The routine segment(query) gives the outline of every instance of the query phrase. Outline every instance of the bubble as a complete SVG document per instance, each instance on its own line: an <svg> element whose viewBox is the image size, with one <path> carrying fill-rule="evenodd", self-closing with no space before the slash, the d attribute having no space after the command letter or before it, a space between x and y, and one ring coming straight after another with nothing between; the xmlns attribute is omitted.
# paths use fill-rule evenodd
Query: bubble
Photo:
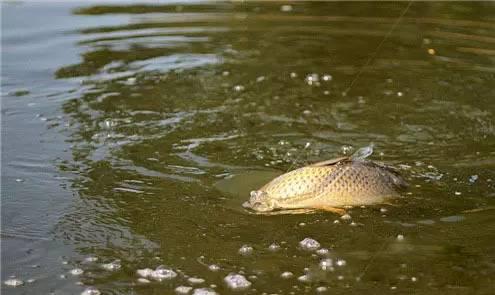
<svg viewBox="0 0 495 295"><path fill-rule="evenodd" d="M415 277L411 277L411 281L414 282L418 281L417 280L417 278Z"/></svg>
<svg viewBox="0 0 495 295"><path fill-rule="evenodd" d="M111 271L115 271L120 269L121 267L121 265L120 260L114 260L113 262L105 264L102 264L101 267L106 270Z"/></svg>
<svg viewBox="0 0 495 295"><path fill-rule="evenodd" d="M322 260L321 260L319 264L320 269L321 269L325 271L332 271L334 270L333 265L333 260L331 258L327 258Z"/></svg>
<svg viewBox="0 0 495 295"><path fill-rule="evenodd" d="M342 220L350 220L352 218L349 214L345 214L340 217Z"/></svg>
<svg viewBox="0 0 495 295"><path fill-rule="evenodd" d="M37 280L35 279L28 279L26 282L30 284L35 282Z"/></svg>
<svg viewBox="0 0 495 295"><path fill-rule="evenodd" d="M400 234L398 235L397 235L396 239L399 241L403 241L404 239L404 235Z"/></svg>
<svg viewBox="0 0 495 295"><path fill-rule="evenodd" d="M152 272L150 276L154 279L160 281L165 280L169 280L174 278L177 277L177 273L170 269L165 268L164 266L158 266L155 271Z"/></svg>
<svg viewBox="0 0 495 295"><path fill-rule="evenodd" d="M280 8L281 11L284 12L288 12L292 11L293 7L290 5L282 5Z"/></svg>
<svg viewBox="0 0 495 295"><path fill-rule="evenodd" d="M82 295L99 295L102 293L99 290L94 287L89 287L85 289L81 294Z"/></svg>
<svg viewBox="0 0 495 295"><path fill-rule="evenodd" d="M326 90L322 93L325 95L329 95L330 93L330 91Z"/></svg>
<svg viewBox="0 0 495 295"><path fill-rule="evenodd" d="M88 263L94 262L98 261L98 257L92 256L88 257L86 257L83 261L83 262Z"/></svg>
<svg viewBox="0 0 495 295"><path fill-rule="evenodd" d="M309 282L310 280L310 279L309 275L306 274L298 277L298 281L303 282Z"/></svg>
<svg viewBox="0 0 495 295"><path fill-rule="evenodd" d="M130 85L134 85L136 83L136 79L135 77L131 77L127 79L127 84Z"/></svg>
<svg viewBox="0 0 495 295"><path fill-rule="evenodd" d="M269 245L268 249L273 252L279 251L280 249L280 245L279 245L275 243L271 243L273 244Z"/></svg>
<svg viewBox="0 0 495 295"><path fill-rule="evenodd" d="M265 80L265 77L263 76L261 76L256 79L257 82L261 82Z"/></svg>
<svg viewBox="0 0 495 295"><path fill-rule="evenodd" d="M241 85L238 85L234 86L234 91L240 92L244 90L245 88L245 87Z"/></svg>
<svg viewBox="0 0 495 295"><path fill-rule="evenodd" d="M313 84L318 86L319 84L319 75L316 73L311 73L306 76L305 80L308 85L313 85Z"/></svg>
<svg viewBox="0 0 495 295"><path fill-rule="evenodd" d="M158 266L155 270L149 269L151 268L139 269L137 270L137 274L142 277L145 278L151 278L158 281L174 279L177 275L177 273L170 269L168 269L163 266Z"/></svg>
<svg viewBox="0 0 495 295"><path fill-rule="evenodd" d="M436 51L434 49L430 48L427 50L428 54L433 55L437 54L436 53Z"/></svg>
<svg viewBox="0 0 495 295"><path fill-rule="evenodd" d="M324 256L328 254L329 252L330 251L326 248L323 248L316 250L316 254L321 255L319 256Z"/></svg>
<svg viewBox="0 0 495 295"><path fill-rule="evenodd" d="M213 290L209 288L199 288L194 290L192 295L218 295L218 293Z"/></svg>
<svg viewBox="0 0 495 295"><path fill-rule="evenodd" d="M457 190L454 194L457 196L461 195L462 193L458 191Z"/></svg>
<svg viewBox="0 0 495 295"><path fill-rule="evenodd" d="M189 286L179 286L175 288L175 292L178 294L188 294L193 288Z"/></svg>
<svg viewBox="0 0 495 295"><path fill-rule="evenodd" d="M83 270L79 268L75 268L75 269L70 270L70 274L74 276L78 276L83 274L84 272Z"/></svg>
<svg viewBox="0 0 495 295"><path fill-rule="evenodd" d="M400 97L404 96L403 95L403 92L399 92L401 91L397 92L397 96Z"/></svg>
<svg viewBox="0 0 495 295"><path fill-rule="evenodd" d="M478 179L479 178L478 175L471 175L469 179L470 184L471 183L475 183Z"/></svg>
<svg viewBox="0 0 495 295"><path fill-rule="evenodd" d="M7 286L13 287L17 287L22 285L25 283L22 280L14 278L10 278L12 279L6 279L8 280L4 281L4 284Z"/></svg>
<svg viewBox="0 0 495 295"><path fill-rule="evenodd" d="M148 277L150 277L153 272L153 270L149 268L144 268L146 269L138 269L137 272L138 275L145 278Z"/></svg>
<svg viewBox="0 0 495 295"><path fill-rule="evenodd" d="M316 290L318 293L322 293L327 291L328 289L328 288L324 286L319 286L321 287L317 287Z"/></svg>
<svg viewBox="0 0 495 295"><path fill-rule="evenodd" d="M244 245L239 249L238 253L242 255L248 255L252 254L253 250L253 247L252 247L248 245Z"/></svg>
<svg viewBox="0 0 495 295"><path fill-rule="evenodd" d="M293 72L291 72L290 75L291 78L296 78L298 76L297 73Z"/></svg>
<svg viewBox="0 0 495 295"><path fill-rule="evenodd" d="M306 238L299 242L300 247L304 250L310 251L314 251L320 248L320 246L321 246L319 242L313 239L309 238Z"/></svg>
<svg viewBox="0 0 495 295"><path fill-rule="evenodd" d="M284 272L280 275L281 278L286 279L292 278L295 275L291 272L288 271Z"/></svg>
<svg viewBox="0 0 495 295"><path fill-rule="evenodd" d="M347 264L345 260L343 259L339 259L336 261L336 265L341 267L346 265Z"/></svg>
<svg viewBox="0 0 495 295"><path fill-rule="evenodd" d="M21 183L19 182L24 182L24 179L18 178L14 181Z"/></svg>
<svg viewBox="0 0 495 295"><path fill-rule="evenodd" d="M224 76L229 76L230 72L229 74L229 71L223 71L222 74Z"/></svg>
<svg viewBox="0 0 495 295"><path fill-rule="evenodd" d="M143 278L139 278L137 279L138 283L146 284L151 282L147 279Z"/></svg>
<svg viewBox="0 0 495 295"><path fill-rule="evenodd" d="M208 268L209 270L215 272L220 270L220 266L213 264L211 265L209 265Z"/></svg>
<svg viewBox="0 0 495 295"><path fill-rule="evenodd" d="M243 275L231 273L224 278L224 282L226 283L228 287L234 290L242 290L246 289L251 286L252 283L246 279Z"/></svg>
<svg viewBox="0 0 495 295"><path fill-rule="evenodd" d="M312 112L309 110L304 110L303 113L305 115L310 115Z"/></svg>
<svg viewBox="0 0 495 295"><path fill-rule="evenodd" d="M333 79L331 75L327 74L324 74L323 76L323 80L326 81L331 81Z"/></svg>
<svg viewBox="0 0 495 295"><path fill-rule="evenodd" d="M205 280L201 278L191 277L187 279L189 280L188 281L189 283L194 285L195 284L201 284L205 282Z"/></svg>

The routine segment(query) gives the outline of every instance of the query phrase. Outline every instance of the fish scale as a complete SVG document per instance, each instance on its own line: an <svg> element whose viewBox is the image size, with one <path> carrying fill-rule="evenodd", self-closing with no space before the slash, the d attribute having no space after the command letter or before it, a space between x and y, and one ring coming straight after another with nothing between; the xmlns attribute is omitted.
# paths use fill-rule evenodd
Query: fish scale
<svg viewBox="0 0 495 295"><path fill-rule="evenodd" d="M246 206L257 211L266 211L280 209L313 208L340 207L347 205L368 205L382 202L388 198L398 195L397 189L404 187L406 184L399 174L390 168L372 161L356 160L349 158L342 158L326 161L300 168L279 176L252 194L252 198L247 202Z"/></svg>

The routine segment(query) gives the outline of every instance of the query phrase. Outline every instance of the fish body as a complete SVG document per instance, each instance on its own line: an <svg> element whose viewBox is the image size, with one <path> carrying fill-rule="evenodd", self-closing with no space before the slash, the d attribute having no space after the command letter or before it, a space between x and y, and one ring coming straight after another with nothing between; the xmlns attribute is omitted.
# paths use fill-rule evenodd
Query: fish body
<svg viewBox="0 0 495 295"><path fill-rule="evenodd" d="M249 201L244 203L244 207L260 212L267 212L276 210L297 209L307 208L312 209L323 209L347 206L368 205L382 203L388 199L398 195L398 189L405 187L406 183L396 171L389 167L372 161L347 157L343 157L313 164L288 172L277 177L256 191L252 191Z"/></svg>

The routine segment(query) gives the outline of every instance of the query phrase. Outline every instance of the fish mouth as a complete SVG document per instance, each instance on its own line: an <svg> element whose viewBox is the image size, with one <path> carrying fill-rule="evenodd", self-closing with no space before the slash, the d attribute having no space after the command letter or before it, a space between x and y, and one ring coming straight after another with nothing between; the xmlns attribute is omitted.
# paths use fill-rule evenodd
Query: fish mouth
<svg viewBox="0 0 495 295"><path fill-rule="evenodd" d="M250 195L250 199L242 204L243 207L257 212L269 212L274 210L276 208L275 207L272 201L271 203L266 193L262 191L251 191Z"/></svg>
<svg viewBox="0 0 495 295"><path fill-rule="evenodd" d="M269 212L274 210L275 209L271 207L264 203L260 202L255 202L247 201L243 203L242 206L243 207L250 210L258 212Z"/></svg>

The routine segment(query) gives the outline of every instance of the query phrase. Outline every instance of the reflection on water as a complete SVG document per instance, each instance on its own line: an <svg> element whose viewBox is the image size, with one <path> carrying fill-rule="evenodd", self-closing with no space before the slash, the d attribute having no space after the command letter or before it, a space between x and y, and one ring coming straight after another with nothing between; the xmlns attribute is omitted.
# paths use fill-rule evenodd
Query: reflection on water
<svg viewBox="0 0 495 295"><path fill-rule="evenodd" d="M72 16L91 19L93 25L65 32L70 39L76 37L81 57L55 70L56 79L81 82L76 93L68 93L49 119L51 132L64 134L70 146L68 159L51 154L59 172L69 176L69 191L76 194L76 201L59 216L52 237L74 248L78 257L66 257L70 266L85 271L77 277L84 286L93 286L108 293L171 293L179 285L214 289L220 293L230 293L235 275L223 280L230 273L242 274L251 284L244 293L298 294L329 290L375 292L390 290L430 293L491 291L495 269L495 221L491 209L465 213L465 210L495 206L494 46L492 3L415 3L349 92L345 90L405 7L406 3L296 3L281 9L281 3L240 3L116 6L80 6ZM340 156L371 142L375 144L374 158L399 167L412 186L393 206L348 209L350 217L342 219L329 213L264 217L248 214L239 207L248 192L279 173L306 163ZM136 270L161 266L178 273L177 277L158 281L137 275ZM299 249L299 242L310 236L330 251L309 252ZM111 25L99 25L99 19L108 15L117 18ZM238 254L243 244L253 248L250 255ZM87 256L98 257L98 261L84 262ZM85 289L75 284L73 292Z"/></svg>

